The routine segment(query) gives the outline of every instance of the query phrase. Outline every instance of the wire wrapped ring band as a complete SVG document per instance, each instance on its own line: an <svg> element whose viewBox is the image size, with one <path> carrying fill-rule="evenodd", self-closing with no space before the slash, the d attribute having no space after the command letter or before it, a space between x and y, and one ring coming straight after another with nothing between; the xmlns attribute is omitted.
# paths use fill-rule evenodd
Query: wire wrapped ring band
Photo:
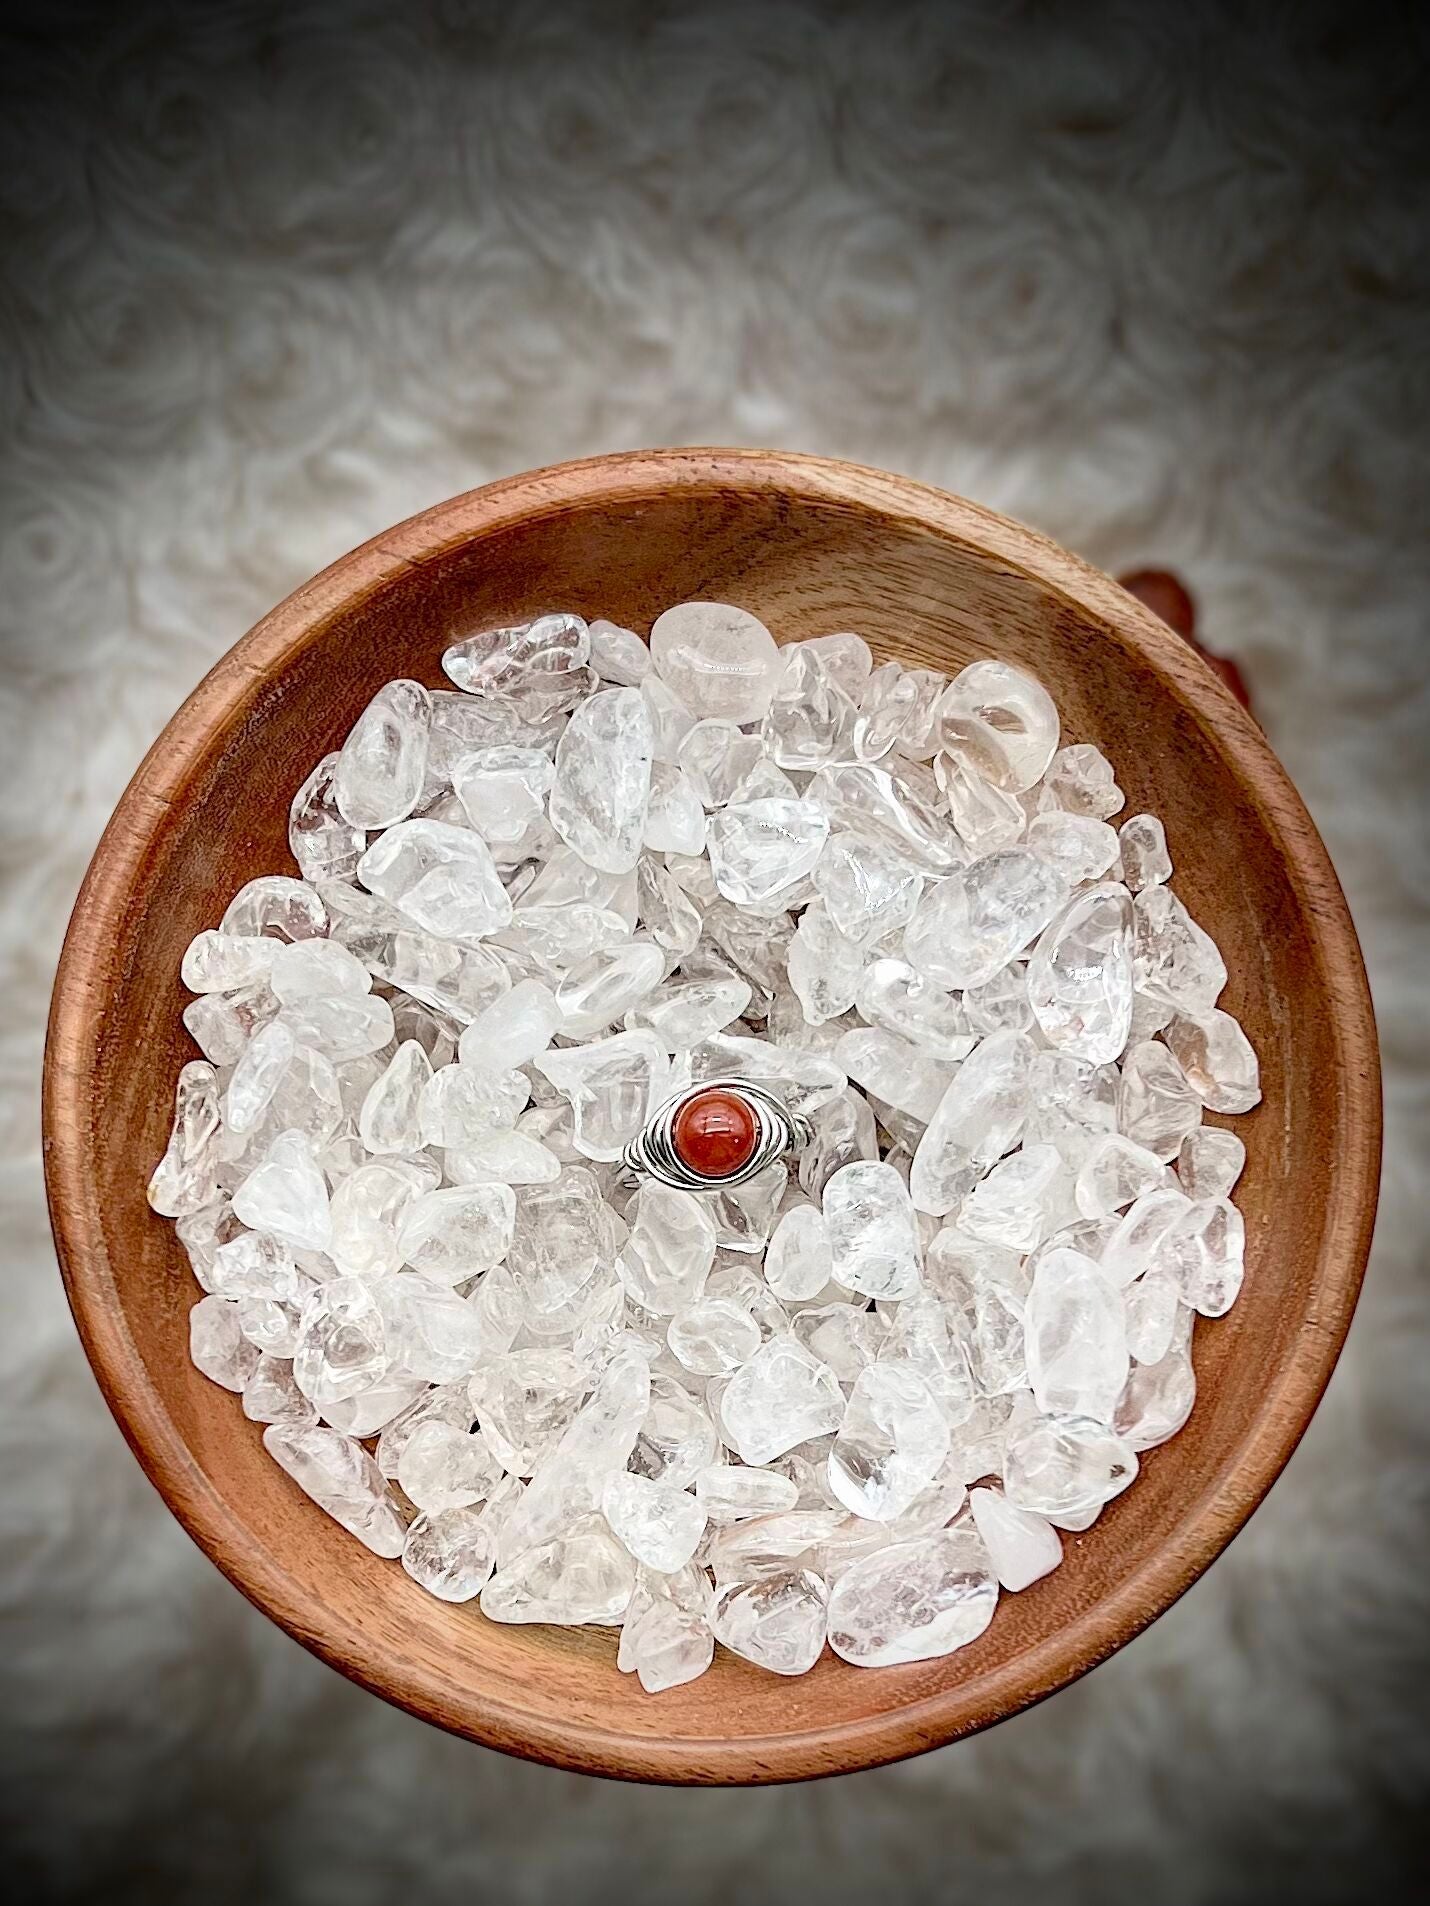
<svg viewBox="0 0 1430 1906"><path fill-rule="evenodd" d="M781 1155L806 1145L813 1133L807 1118L790 1112L772 1092L744 1080L718 1078L685 1088L660 1105L626 1147L621 1162L630 1171L674 1188L695 1191L723 1189L749 1181Z"/></svg>

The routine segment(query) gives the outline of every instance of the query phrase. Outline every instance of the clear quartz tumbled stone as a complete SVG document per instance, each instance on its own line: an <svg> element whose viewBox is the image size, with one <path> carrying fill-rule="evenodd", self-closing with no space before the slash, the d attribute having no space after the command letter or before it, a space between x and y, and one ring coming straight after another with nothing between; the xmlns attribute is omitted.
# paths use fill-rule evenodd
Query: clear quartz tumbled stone
<svg viewBox="0 0 1430 1906"><path fill-rule="evenodd" d="M380 689L359 718L340 751L333 776L334 797L340 817L356 829L385 828L406 818L417 804L425 776L431 720L431 701L427 690L413 680L397 680Z"/></svg>
<svg viewBox="0 0 1430 1906"><path fill-rule="evenodd" d="M738 724L762 720L770 708L781 670L780 652L768 630L753 614L735 607L707 602L688 602L666 610L651 627L650 650L656 672L697 720L722 719Z"/></svg>
<svg viewBox="0 0 1430 1906"><path fill-rule="evenodd" d="M791 1337L773 1337L732 1377L721 1401L721 1420L727 1437L743 1462L758 1466L769 1462L811 1438L835 1431L844 1415L844 1400L833 1371Z"/></svg>
<svg viewBox="0 0 1430 1906"><path fill-rule="evenodd" d="M855 1515L887 1523L902 1514L936 1475L949 1450L949 1422L929 1386L913 1367L898 1361L882 1361L864 1369L857 1378L829 1457L829 1485L836 1498Z"/></svg>
<svg viewBox="0 0 1430 1906"><path fill-rule="evenodd" d="M823 1188L823 1214L829 1242L832 1279L843 1287L875 1300L896 1301L910 1296L920 1287L919 1244L913 1206L903 1180L888 1163L856 1161L839 1169Z"/></svg>
<svg viewBox="0 0 1430 1906"><path fill-rule="evenodd" d="M862 1667L893 1666L947 1655L975 1640L990 1625L999 1591L988 1553L976 1532L960 1525L886 1547L847 1568L835 1582L828 1600L829 1645L844 1659Z"/></svg>
<svg viewBox="0 0 1430 1906"><path fill-rule="evenodd" d="M1062 877L1037 856L1021 848L1010 848L987 856L927 888L903 936L904 957L935 984L953 989L976 987L991 979L1042 932L1067 896Z"/></svg>
<svg viewBox="0 0 1430 1906"><path fill-rule="evenodd" d="M1131 942L1132 904L1125 888L1114 882L1085 889L1046 927L1029 961L1027 976L1028 996L1040 1029L1049 1043L1095 1065L1117 1060L1127 1043L1133 1006Z"/></svg>
<svg viewBox="0 0 1430 1906"><path fill-rule="evenodd" d="M649 806L654 736L648 705L636 688L614 688L597 693L578 707L562 734L556 752L554 781L549 796L549 818L557 834L582 859L603 873L622 874L634 868L641 852Z"/></svg>
<svg viewBox="0 0 1430 1906"><path fill-rule="evenodd" d="M822 1578L807 1569L791 1569L744 1584L731 1583L717 1592L712 1619L715 1637L731 1651L772 1672L793 1676L807 1672L821 1653L826 1639L828 1590Z"/></svg>

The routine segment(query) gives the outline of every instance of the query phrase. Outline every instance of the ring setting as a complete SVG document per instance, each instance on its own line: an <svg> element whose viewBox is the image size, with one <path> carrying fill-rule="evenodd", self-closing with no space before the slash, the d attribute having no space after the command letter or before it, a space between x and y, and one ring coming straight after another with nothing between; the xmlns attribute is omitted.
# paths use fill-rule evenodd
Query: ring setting
<svg viewBox="0 0 1430 1906"><path fill-rule="evenodd" d="M622 1161L628 1170L674 1188L695 1191L723 1190L751 1180L777 1158L807 1143L812 1133L807 1119L791 1113L776 1095L745 1080L718 1079L685 1088L660 1105L626 1147Z"/></svg>

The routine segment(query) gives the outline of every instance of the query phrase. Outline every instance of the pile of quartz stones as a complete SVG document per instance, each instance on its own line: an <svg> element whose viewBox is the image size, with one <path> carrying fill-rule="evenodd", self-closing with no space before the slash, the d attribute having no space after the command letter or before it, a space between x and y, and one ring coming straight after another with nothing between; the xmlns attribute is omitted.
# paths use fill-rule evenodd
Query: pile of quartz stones
<svg viewBox="0 0 1430 1906"><path fill-rule="evenodd" d="M390 681L293 799L290 840L300 875L253 879L184 955L185 1024L204 1056L180 1072L176 1124L148 1197L176 1226L204 1293L191 1311L192 1361L262 1425L266 1451L326 1513L434 1595L504 1621L618 1626L620 1667L657 1692L702 1674L717 1643L781 1675L808 1671L826 1646L861 1667L943 1656L980 1635L998 1601L1059 1566L1064 1533L1085 1531L1193 1407L1192 1323L1225 1313L1243 1281L1243 1221L1230 1199L1245 1146L1203 1115L1244 1112L1259 1100L1257 1061L1237 1021L1216 1006L1227 975L1217 949L1172 891L1163 825L1145 812L1112 826L1125 800L1097 746L1062 742L1056 706L1036 680L993 658L954 676L873 660L858 634L830 634L780 647L751 613L694 601L661 614L649 636L567 613L470 635L441 656L450 691ZM620 1155L654 1109L692 1082L757 1081L810 1122L811 1142L746 1182L695 1193L629 1177Z"/></svg>

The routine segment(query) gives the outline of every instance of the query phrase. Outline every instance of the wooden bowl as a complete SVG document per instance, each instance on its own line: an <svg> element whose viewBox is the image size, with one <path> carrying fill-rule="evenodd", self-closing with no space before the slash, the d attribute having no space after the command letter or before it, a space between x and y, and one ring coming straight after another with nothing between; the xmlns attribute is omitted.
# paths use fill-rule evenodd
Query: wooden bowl
<svg viewBox="0 0 1430 1906"><path fill-rule="evenodd" d="M1374 1023L1357 940L1321 840L1260 731L1195 654L1132 597L1037 532L915 482L830 461L760 452L680 450L599 458L493 484L423 513L344 557L273 610L206 677L150 751L104 834L78 901L57 976L46 1062L44 1140L51 1214L70 1301L99 1384L140 1462L190 1535L250 1599L326 1662L410 1712L487 1745L585 1772L687 1783L774 1782L866 1767L948 1743L1045 1697L1120 1648L1174 1601L1229 1543L1284 1465L1324 1389L1351 1317L1372 1230L1379 1162L1379 1073ZM182 1027L181 951L251 875L291 868L285 839L289 796L386 679L409 674L436 686L448 631L562 606L645 630L665 605L710 597L751 608L783 639L857 628L881 654L950 671L991 652L1030 669L1052 689L1069 737L1095 741L1113 760L1131 812L1150 807L1166 819L1179 893L1221 944L1231 976L1223 1003L1243 1020L1261 1056L1264 1102L1243 1121L1249 1274L1235 1310L1195 1334L1201 1395L1187 1429L1145 1459L1142 1474L1042 1582L1002 1601L986 1635L951 1658L870 1673L826 1654L810 1675L787 1682L726 1654L696 1683L652 1698L616 1670L613 1633L503 1626L431 1598L318 1511L261 1451L258 1428L189 1364L185 1318L198 1293L171 1225L147 1210L144 1183L167 1138L175 1073L194 1054Z"/></svg>

